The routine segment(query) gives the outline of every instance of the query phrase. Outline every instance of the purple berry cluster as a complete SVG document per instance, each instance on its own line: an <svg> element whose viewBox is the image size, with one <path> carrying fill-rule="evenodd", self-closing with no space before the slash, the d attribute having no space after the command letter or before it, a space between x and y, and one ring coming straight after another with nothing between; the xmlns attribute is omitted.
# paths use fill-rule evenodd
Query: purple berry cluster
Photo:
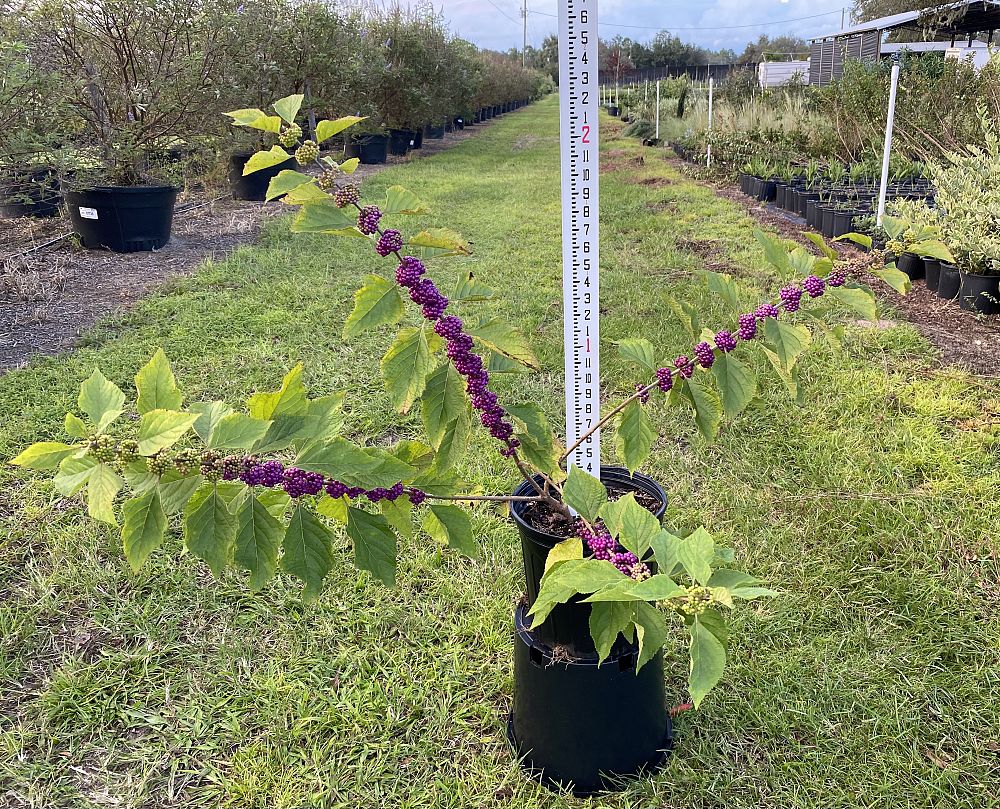
<svg viewBox="0 0 1000 809"><path fill-rule="evenodd" d="M842 269L836 269L827 278L827 285L831 287L838 287L843 286L846 282L847 277L846 275L846 271Z"/></svg>
<svg viewBox="0 0 1000 809"><path fill-rule="evenodd" d="M737 342L736 340L730 332L726 330L722 330L715 335L715 343L718 349L724 353L728 353L736 348Z"/></svg>
<svg viewBox="0 0 1000 809"><path fill-rule="evenodd" d="M755 338L757 333L757 322L755 314L742 314L738 319L739 327L737 335L740 340L751 340Z"/></svg>
<svg viewBox="0 0 1000 809"><path fill-rule="evenodd" d="M797 285L789 285L780 289L779 293L784 309L790 313L797 311L799 308L800 301L803 291L801 287Z"/></svg>
<svg viewBox="0 0 1000 809"><path fill-rule="evenodd" d="M651 396L647 386L642 383L638 383L634 386L639 399L642 404L646 404Z"/></svg>
<svg viewBox="0 0 1000 809"><path fill-rule="evenodd" d="M673 386L673 374L670 368L659 368L656 372L657 384L660 390L667 393Z"/></svg>
<svg viewBox="0 0 1000 809"><path fill-rule="evenodd" d="M708 369L714 364L715 358L714 350L708 343L703 341L697 344L694 348L693 352L696 360L701 367Z"/></svg>
<svg viewBox="0 0 1000 809"><path fill-rule="evenodd" d="M674 365L680 375L685 379L689 379L693 376L694 370L694 363L685 355L680 355L674 360Z"/></svg>
<svg viewBox="0 0 1000 809"><path fill-rule="evenodd" d="M395 277L398 284L408 289L414 287L420 279L420 277L425 271L425 267L419 259L409 256L403 258L396 271Z"/></svg>
<svg viewBox="0 0 1000 809"><path fill-rule="evenodd" d="M779 316L779 311L777 307L770 303L764 303L755 310L755 317L759 320L763 320L769 317L776 318Z"/></svg>
<svg viewBox="0 0 1000 809"><path fill-rule="evenodd" d="M357 226L362 233L369 235L376 233L382 214L378 206L369 205L364 207L359 211Z"/></svg>
<svg viewBox="0 0 1000 809"><path fill-rule="evenodd" d="M376 244L375 250L380 256L385 257L402 249L403 245L403 238L401 233L397 230L391 229L386 229L381 235Z"/></svg>
<svg viewBox="0 0 1000 809"><path fill-rule="evenodd" d="M802 285L805 291L809 294L810 298L816 298L824 294L825 286L825 282L821 279L814 275L809 275L803 280Z"/></svg>
<svg viewBox="0 0 1000 809"><path fill-rule="evenodd" d="M585 543L591 552L592 557L599 560L611 561L612 555L617 550L617 543L603 525L599 523L595 524L593 532L587 528L583 522L579 520L578 535Z"/></svg>

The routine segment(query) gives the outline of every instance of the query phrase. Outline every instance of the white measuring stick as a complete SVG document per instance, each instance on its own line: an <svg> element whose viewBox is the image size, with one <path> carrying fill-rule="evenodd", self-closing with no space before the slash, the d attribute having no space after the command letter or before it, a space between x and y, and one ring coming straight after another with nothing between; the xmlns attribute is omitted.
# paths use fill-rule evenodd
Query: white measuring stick
<svg viewBox="0 0 1000 809"><path fill-rule="evenodd" d="M893 136L894 114L900 68L898 55L896 54L891 72L890 87L887 115L879 198L876 225L881 226L885 211L889 170L891 149Z"/></svg>
<svg viewBox="0 0 1000 809"><path fill-rule="evenodd" d="M597 0L561 0L559 11L560 141L561 163L566 419L567 446L571 446L600 420L599 334L598 132L599 128L597 80L599 61L597 15ZM568 463L600 478L600 431L596 431L568 456Z"/></svg>
<svg viewBox="0 0 1000 809"><path fill-rule="evenodd" d="M655 132L655 137L659 142L660 116L660 81L656 80L656 95Z"/></svg>
<svg viewBox="0 0 1000 809"><path fill-rule="evenodd" d="M712 76L709 77L708 92L708 131L711 135L713 122L713 100L714 82ZM707 145L707 167L711 167L711 141Z"/></svg>

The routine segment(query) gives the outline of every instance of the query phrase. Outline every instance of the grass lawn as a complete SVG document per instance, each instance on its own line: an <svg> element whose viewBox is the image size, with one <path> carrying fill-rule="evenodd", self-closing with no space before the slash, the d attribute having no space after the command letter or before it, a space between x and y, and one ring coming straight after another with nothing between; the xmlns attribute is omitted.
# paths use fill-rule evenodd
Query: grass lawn
<svg viewBox="0 0 1000 809"><path fill-rule="evenodd" d="M317 603L304 607L287 576L252 596L236 571L219 582L172 537L138 576L130 572L112 530L84 519L79 502L60 499L40 475L0 469L0 807L494 807L968 807L1000 806L1000 454L1000 385L942 368L912 327L880 329L850 328L842 354L818 343L803 362L800 403L768 376L761 400L706 448L683 412L654 410L663 430L649 470L672 495L667 518L680 529L703 524L783 596L736 614L728 675L702 708L677 718L678 747L662 774L633 782L627 792L584 801L550 793L522 776L504 740L504 716L511 703L511 611L522 585L515 529L497 508L483 507L474 518L485 552L474 562L440 550L418 533L401 551L400 584L390 591L352 567L347 538L337 552L342 560ZM284 220L269 228L259 245L203 269L93 330L74 353L0 377L0 459L57 432L82 380L96 364L124 389L158 344L164 346L190 399L241 400L301 359L314 394L347 389L351 431L376 442L418 432L415 418L398 422L382 391L378 367L388 334L341 343L340 330L363 274L392 269L360 241L289 236ZM449 152L380 174L366 183L370 198L401 182L433 206L426 225L454 227L475 243L474 258L440 260L432 271L446 290L469 268L501 294L485 306L522 324L544 365L543 373L499 379L500 400L538 400L560 422L562 373L557 102L555 96L498 123ZM722 328L730 319L692 273L707 260L683 246L716 239L718 260L738 267L750 307L776 284L744 214L645 149L645 164L604 175L602 189L603 372L611 395L631 390L635 375L617 359L611 340L645 335L672 358L691 344L665 299L667 293L701 308L706 323ZM479 434L464 472L487 492L504 493L516 482ZM671 699L683 702L686 663L681 649L667 655ZM620 166L642 147L614 139L615 121L604 141ZM759 349L742 354L766 376Z"/></svg>

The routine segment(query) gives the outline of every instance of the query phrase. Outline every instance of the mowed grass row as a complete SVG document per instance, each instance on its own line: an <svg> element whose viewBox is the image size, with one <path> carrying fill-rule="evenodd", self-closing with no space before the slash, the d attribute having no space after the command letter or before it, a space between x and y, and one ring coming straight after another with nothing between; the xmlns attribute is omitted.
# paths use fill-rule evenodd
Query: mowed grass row
<svg viewBox="0 0 1000 809"><path fill-rule="evenodd" d="M662 774L633 782L624 793L582 801L548 792L522 776L504 741L505 714L511 703L511 609L522 587L516 532L496 507L477 511L483 558L463 560L419 535L402 546L399 586L389 591L351 566L348 539L340 536L339 565L317 603L302 606L295 583L282 578L255 596L235 570L221 582L184 552L176 534L139 575L130 573L113 531L84 519L79 501L62 501L41 478L5 467L0 474L0 805L16 807L536 807L987 807L1000 795L1000 587L997 429L1000 395L996 384L942 368L912 327L850 328L843 354L817 344L803 363L801 403L774 380L762 381L760 400L707 448L695 435L687 413L654 407L662 432L649 470L670 493L669 521L680 530L703 524L783 595L735 615L729 673L700 711L677 718L678 747ZM419 432L415 420L394 416L382 392L377 363L391 336L378 334L344 344L338 336L364 274L393 269L360 241L291 236L281 221L259 243L168 287L133 310L92 330L79 350L0 377L0 458L56 433L81 381L97 364L124 389L158 344L165 348L190 399L223 398L235 405L301 359L314 394L347 389L352 437L387 443ZM461 316L508 316L527 331L545 367L542 373L496 379L502 401L538 400L561 423L561 319L557 100L552 98L507 118L447 153L389 170L365 183L368 200L395 182L411 188L433 207L420 226L451 226L475 242L474 258L435 261L432 272L446 290L469 269L498 292L493 302L456 307ZM605 150L616 150L602 184L603 373L610 395L631 390L636 375L615 356L612 340L645 335L672 358L692 343L667 305L668 294L702 308L705 323L720 328L731 320L694 274L707 260L684 246L714 240L710 261L738 269L749 307L777 285L743 213L647 151L643 166L630 162L642 147L616 139L614 122L605 133ZM470 483L492 493L509 491L515 481L480 435L464 467ZM684 702L685 654L668 654L669 694ZM765 374L757 349L742 354Z"/></svg>

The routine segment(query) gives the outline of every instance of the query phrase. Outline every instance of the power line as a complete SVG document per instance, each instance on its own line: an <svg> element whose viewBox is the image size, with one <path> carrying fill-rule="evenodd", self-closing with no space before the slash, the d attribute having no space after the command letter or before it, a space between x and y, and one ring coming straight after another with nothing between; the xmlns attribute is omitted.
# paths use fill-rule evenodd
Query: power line
<svg viewBox="0 0 1000 809"><path fill-rule="evenodd" d="M492 0L487 0L500 14L511 22L517 24L519 24L517 20L515 20L507 14ZM556 15L550 15L553 16L558 16Z"/></svg>
<svg viewBox="0 0 1000 809"><path fill-rule="evenodd" d="M803 17L741 25L700 27L692 26L648 26L608 23L599 21L599 27L611 27L648 30L684 31L708 31L757 28L767 26L814 19L841 13L842 9L838 8L827 12ZM557 14L532 10L528 13L557 18Z"/></svg>

